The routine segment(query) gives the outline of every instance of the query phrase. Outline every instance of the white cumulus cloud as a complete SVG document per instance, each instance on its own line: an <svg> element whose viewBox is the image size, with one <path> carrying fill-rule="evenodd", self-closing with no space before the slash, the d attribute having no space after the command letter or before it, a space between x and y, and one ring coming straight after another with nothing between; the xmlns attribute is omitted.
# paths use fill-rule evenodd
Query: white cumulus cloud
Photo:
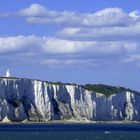
<svg viewBox="0 0 140 140"><path fill-rule="evenodd" d="M19 50L32 52L36 51L38 52L39 51L43 53L54 54L81 54L79 53L86 54L99 54L97 55L106 54L119 54L123 52L129 52L137 50L137 48L139 44L126 42L107 42L89 41L75 41L57 38L56 37L38 36L33 35L29 36L22 36L4 37L0 37L0 53L2 53L12 51L17 51Z"/></svg>
<svg viewBox="0 0 140 140"><path fill-rule="evenodd" d="M7 17L12 16L23 17L27 23L34 24L50 24L53 26L59 26L59 31L51 33L51 36L39 36L35 35L23 36L24 35L14 36L0 37L0 51L1 57L4 57L4 54L14 52L11 58L16 58L17 55L22 55L22 62L25 56L26 58L37 58L36 59L39 64L54 66L58 66L63 64L66 66L84 66L88 67L98 65L102 65L108 61L108 64L124 62L125 63L134 63L135 61L139 61L140 47L140 40L139 42L140 34L140 13L137 9L131 12L126 12L122 9L116 7L114 8L106 8L95 12L87 13L82 13L74 11L61 11L51 10L44 6L36 3L34 3L28 7L21 9L17 11L11 12L0 13L0 17ZM87 59L80 59L84 57ZM27 59L30 61L31 59Z"/></svg>
<svg viewBox="0 0 140 140"><path fill-rule="evenodd" d="M63 65L63 67L78 67L85 68L101 66L105 64L107 65L110 64L114 63L116 64L122 61L122 59L125 60L124 63L129 62L133 62L138 60L140 56L133 56L131 55L140 52L139 46L140 44L133 42L134 43L125 41L119 42L118 41L114 42L108 42L86 41L74 41L63 39L51 37L43 36L38 36L32 35L30 36L24 36L4 37L0 37L0 53L1 58L5 58L9 61L13 61L14 63L18 61L19 63L22 62L32 63L32 62L34 58L34 63L36 63L50 67L58 67ZM11 53L11 52L15 52L16 53Z"/></svg>

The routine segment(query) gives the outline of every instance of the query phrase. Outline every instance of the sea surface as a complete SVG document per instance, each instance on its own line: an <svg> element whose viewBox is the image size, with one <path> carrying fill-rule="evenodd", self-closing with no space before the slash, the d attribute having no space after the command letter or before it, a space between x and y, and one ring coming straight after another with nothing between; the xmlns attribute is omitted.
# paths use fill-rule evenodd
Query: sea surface
<svg viewBox="0 0 140 140"><path fill-rule="evenodd" d="M140 124L0 124L0 140L140 140Z"/></svg>

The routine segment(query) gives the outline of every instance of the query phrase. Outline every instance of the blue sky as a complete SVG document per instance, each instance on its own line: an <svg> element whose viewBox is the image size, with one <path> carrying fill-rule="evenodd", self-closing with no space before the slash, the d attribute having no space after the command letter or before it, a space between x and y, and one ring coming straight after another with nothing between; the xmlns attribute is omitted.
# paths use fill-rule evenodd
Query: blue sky
<svg viewBox="0 0 140 140"><path fill-rule="evenodd" d="M140 78L138 77L140 69L140 14L139 9L140 1L136 0L85 0L87 1L79 0L74 1L62 0L61 1L55 0L26 0L22 1L16 0L8 1L10 0L3 0L0 5L0 74L3 75L7 68L11 70L13 76L39 79L51 81L59 81L83 84L90 83L101 83L119 86L123 86L140 91Z"/></svg>

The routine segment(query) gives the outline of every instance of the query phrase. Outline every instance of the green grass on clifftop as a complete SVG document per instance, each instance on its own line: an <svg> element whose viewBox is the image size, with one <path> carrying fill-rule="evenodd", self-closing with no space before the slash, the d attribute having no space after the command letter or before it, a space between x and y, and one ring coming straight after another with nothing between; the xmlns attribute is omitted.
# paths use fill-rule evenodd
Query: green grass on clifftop
<svg viewBox="0 0 140 140"><path fill-rule="evenodd" d="M128 89L130 88L120 87L113 86L102 84L93 84L79 85L75 83L71 83L55 82L45 81L34 79L22 78L12 77L8 77L0 76L0 80L6 79L9 80L24 80L22 79L27 80L35 80L44 82L48 82L49 84L56 85L63 85L61 86L65 85L78 86L79 86L83 88L89 90L87 91L91 91L95 93L97 92L106 95L104 96L109 96L113 94L124 92L124 93L128 91L132 93L140 95L140 92L138 92L134 90Z"/></svg>
<svg viewBox="0 0 140 140"><path fill-rule="evenodd" d="M126 88L122 87L110 86L111 85L97 84L92 84L94 85L90 84L88 84L83 87L88 90L93 92L97 92L103 94L107 96L109 96L113 94L124 92L128 92L127 91L131 92L135 94L139 94L140 96L140 93L136 91Z"/></svg>

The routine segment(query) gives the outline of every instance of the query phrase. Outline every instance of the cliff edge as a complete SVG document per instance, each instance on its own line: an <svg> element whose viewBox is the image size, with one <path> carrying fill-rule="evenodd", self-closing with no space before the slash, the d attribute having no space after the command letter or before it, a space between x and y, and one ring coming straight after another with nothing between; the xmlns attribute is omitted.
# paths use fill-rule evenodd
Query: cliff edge
<svg viewBox="0 0 140 140"><path fill-rule="evenodd" d="M125 121L123 120L130 121L140 121L140 95L138 92L120 87L114 87L103 85L86 85L82 86L74 84L67 84L50 82L37 80L28 79L20 78L1 77L0 80L0 121L2 122L7 120L11 122L33 121L34 122L46 122L52 120L62 120L85 121Z"/></svg>

